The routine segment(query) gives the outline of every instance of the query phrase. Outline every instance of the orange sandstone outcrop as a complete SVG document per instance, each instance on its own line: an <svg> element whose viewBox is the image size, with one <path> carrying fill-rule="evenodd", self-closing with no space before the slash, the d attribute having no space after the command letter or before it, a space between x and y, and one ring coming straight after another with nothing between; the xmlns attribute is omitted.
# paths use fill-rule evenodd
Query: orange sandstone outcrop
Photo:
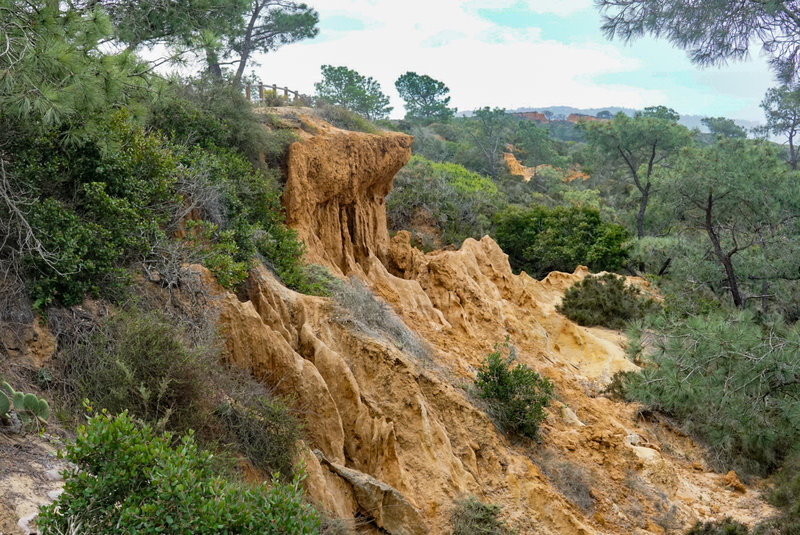
<svg viewBox="0 0 800 535"><path fill-rule="evenodd" d="M389 239L386 221L385 198L391 189L393 176L409 161L413 137L399 133L385 133L378 135L333 130L293 144L289 152L286 184L283 199L287 217L287 224L297 230L300 238L308 245L308 257L311 262L326 265L338 274L356 271L371 253L385 260Z"/></svg>
<svg viewBox="0 0 800 535"><path fill-rule="evenodd" d="M657 532L667 510L678 528L693 521L729 515L748 523L771 512L752 490L735 494L725 488L722 476L697 469L700 450L690 440L657 421L640 419L636 407L599 395L615 372L636 369L624 356L624 337L613 330L580 327L554 311L565 289L588 273L584 267L573 273L553 273L541 281L511 271L507 257L492 239L466 240L459 250L424 254L411 246L408 232L399 232L391 241L386 231L383 195L390 190L393 174L407 158L411 139L406 136L357 134L328 130L292 145L285 203L288 220L306 241L309 257L340 275L358 275L389 303L410 328L432 346L431 360L411 356L390 340L341 320L337 305L330 299L301 295L284 288L265 268L256 271L239 297L217 287L220 321L230 359L281 391L293 394L307 415L306 484L311 497L337 516L368 518L373 529L396 534L448 533L453 500L469 494L502 507L503 517L521 533L562 534L633 534ZM508 336L518 350L518 359L554 381L557 393L543 427L542 444L515 444L499 433L468 387L485 355ZM583 501L570 494L576 487L584 489Z"/></svg>

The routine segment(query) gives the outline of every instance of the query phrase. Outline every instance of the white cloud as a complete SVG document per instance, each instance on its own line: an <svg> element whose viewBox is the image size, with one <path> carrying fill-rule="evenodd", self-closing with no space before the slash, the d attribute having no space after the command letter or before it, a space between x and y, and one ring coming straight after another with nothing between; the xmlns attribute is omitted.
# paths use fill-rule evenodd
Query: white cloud
<svg viewBox="0 0 800 535"><path fill-rule="evenodd" d="M512 108L528 106L570 105L581 107L627 106L636 107L662 103L679 109L688 96L675 93L673 88L642 89L635 86L635 78L629 74L645 69L668 69L676 63L686 63L684 53L670 48L664 41L658 42L659 58L636 60L631 48L608 42L563 43L543 39L540 28L514 29L497 25L479 15L479 8L523 7L539 13L566 15L591 7L592 0L407 0L327 0L317 7L322 21L323 32L320 39L290 45L259 58L261 65L253 70L265 82L285 85L309 94L314 93L313 84L320 79L320 66L324 64L345 65L377 80L392 99L393 117L403 117L404 111L393 82L407 70L428 74L444 82L451 90L451 104L464 111L487 105ZM325 17L358 19L365 29L349 31L325 31ZM710 85L699 84L691 90L693 102L703 102L713 109L715 95ZM595 82L593 78L602 74L605 81L625 72L628 84Z"/></svg>

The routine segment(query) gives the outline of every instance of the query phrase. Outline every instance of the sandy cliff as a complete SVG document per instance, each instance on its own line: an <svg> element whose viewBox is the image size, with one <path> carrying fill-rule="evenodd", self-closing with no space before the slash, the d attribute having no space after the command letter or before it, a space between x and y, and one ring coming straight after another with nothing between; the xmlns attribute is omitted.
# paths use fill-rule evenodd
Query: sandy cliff
<svg viewBox="0 0 800 535"><path fill-rule="evenodd" d="M307 412L309 439L306 457L310 495L343 518L357 516L390 533L448 533L452 499L469 494L503 506L503 515L523 533L659 533L701 519L727 514L748 521L769 512L753 490L734 492L719 475L705 471L698 446L660 422L638 416L637 408L599 395L615 371L635 369L625 357L620 332L576 326L554 310L565 289L587 273L582 267L572 274L554 273L541 281L512 273L506 256L492 239L466 240L460 250L425 254L410 246L408 233L400 232L390 240L385 227L384 195L390 190L393 176L409 157L410 137L397 134L372 135L325 129L291 147L285 201L287 219L307 242L309 257L340 275L357 275L392 306L409 327L432 346L431 360L413 357L388 339L360 330L344 320L332 300L301 295L283 288L266 269L250 278L245 301L222 291L221 322L231 359L296 397ZM539 445L511 444L476 405L467 388L486 353L507 336L518 349L520 360L555 381L557 394Z"/></svg>

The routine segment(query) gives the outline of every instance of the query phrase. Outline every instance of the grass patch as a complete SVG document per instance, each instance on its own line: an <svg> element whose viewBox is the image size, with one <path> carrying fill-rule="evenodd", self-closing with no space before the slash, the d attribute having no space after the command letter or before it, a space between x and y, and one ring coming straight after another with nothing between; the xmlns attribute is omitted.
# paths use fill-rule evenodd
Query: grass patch
<svg viewBox="0 0 800 535"><path fill-rule="evenodd" d="M355 277L351 277L348 283L342 283L335 286L332 293L339 311L339 320L344 323L350 324L359 330L374 337L385 338L392 342L398 349L424 363L432 362L431 348L407 327L387 303L377 297Z"/></svg>

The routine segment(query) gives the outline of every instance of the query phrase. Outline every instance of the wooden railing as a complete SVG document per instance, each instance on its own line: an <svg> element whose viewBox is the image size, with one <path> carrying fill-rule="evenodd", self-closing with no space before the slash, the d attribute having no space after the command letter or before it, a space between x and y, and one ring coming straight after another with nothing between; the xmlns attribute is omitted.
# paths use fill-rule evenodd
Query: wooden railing
<svg viewBox="0 0 800 535"><path fill-rule="evenodd" d="M282 92L283 97L287 103L296 102L304 96L297 91L292 90L287 87L279 87L275 84L266 84L262 82L256 83L249 83L245 84L244 89L246 98L255 105L259 106L266 105L267 97L276 97L280 95L278 92ZM292 99L289 98L292 94Z"/></svg>

